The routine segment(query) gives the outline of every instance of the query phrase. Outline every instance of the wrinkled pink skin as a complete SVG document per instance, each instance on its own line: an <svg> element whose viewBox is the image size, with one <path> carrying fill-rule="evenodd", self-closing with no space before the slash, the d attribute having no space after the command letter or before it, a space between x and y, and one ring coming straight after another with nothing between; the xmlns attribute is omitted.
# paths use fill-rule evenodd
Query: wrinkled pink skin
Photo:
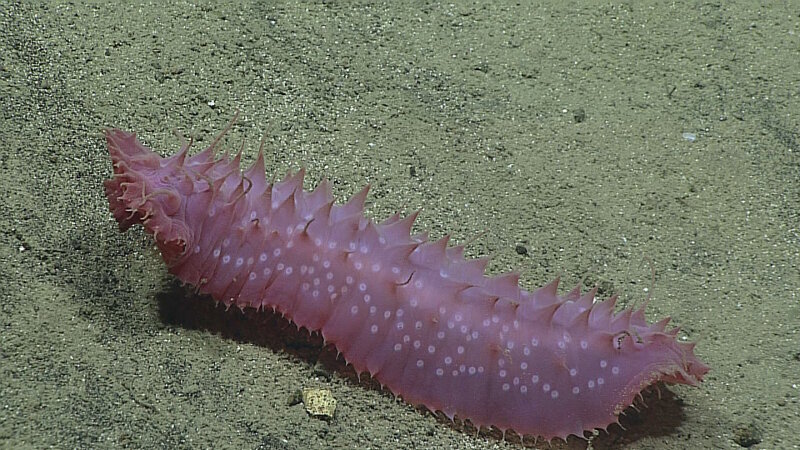
<svg viewBox="0 0 800 450"><path fill-rule="evenodd" d="M172 274L225 304L277 310L301 327L320 332L359 373L365 371L405 401L468 420L477 427L489 426L550 440L616 424L619 415L644 388L659 381L697 385L709 369L693 355L694 344L676 341L678 328L667 330L668 318L649 325L642 308L614 313L615 298L595 303L595 290L581 294L579 287L562 296L557 295L558 280L530 293L519 288L517 274L485 277L486 259L464 260L462 247L447 247L448 238L430 243L425 235L409 236L415 214L404 219L396 215L377 225L362 216L366 188L343 205L335 205L326 181L311 193L302 190L303 171L272 185L266 183L263 157L241 175L239 158L214 160L213 146L190 158L187 144L173 157L162 158L137 142L135 135L114 129L105 132L115 175L104 183L111 209L122 230L140 222L153 236Z"/></svg>

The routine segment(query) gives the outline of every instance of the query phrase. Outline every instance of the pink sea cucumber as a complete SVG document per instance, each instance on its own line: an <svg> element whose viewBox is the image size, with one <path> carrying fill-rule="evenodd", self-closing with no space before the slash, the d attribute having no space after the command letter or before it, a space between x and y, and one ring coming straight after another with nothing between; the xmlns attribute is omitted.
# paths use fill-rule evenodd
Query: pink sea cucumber
<svg viewBox="0 0 800 450"><path fill-rule="evenodd" d="M668 318L652 324L645 320L644 307L614 312L615 298L595 302L596 289L582 294L579 287L559 297L557 280L531 293L519 288L517 275L485 276L486 259L463 259L463 246L449 247L447 237L430 243L425 235L409 235L416 213L403 219L397 214L378 224L362 216L366 187L343 205L335 205L328 182L322 182L312 193L302 190L303 170L271 185L266 181L263 154L242 175L239 157L214 159L214 149L224 132L203 152L188 158L189 142L175 155L164 159L139 143L134 134L111 128L105 132L114 174L104 183L111 210L123 231L139 222L153 237L172 274L229 306L273 309L308 330L317 331L360 373L365 371L405 401L469 421L477 427L490 426L548 440L605 428L648 386L661 381L697 385L709 368L694 356L694 344L677 341L678 328L667 330Z"/></svg>

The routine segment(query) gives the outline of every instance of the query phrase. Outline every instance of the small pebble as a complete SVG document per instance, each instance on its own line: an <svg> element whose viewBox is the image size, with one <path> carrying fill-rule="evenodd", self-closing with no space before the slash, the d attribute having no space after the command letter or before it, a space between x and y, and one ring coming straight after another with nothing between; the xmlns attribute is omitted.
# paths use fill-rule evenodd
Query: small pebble
<svg viewBox="0 0 800 450"><path fill-rule="evenodd" d="M304 388L302 392L302 398L306 411L313 416L319 416L325 418L333 418L336 406L336 400L333 396L330 390L326 389L308 388Z"/></svg>

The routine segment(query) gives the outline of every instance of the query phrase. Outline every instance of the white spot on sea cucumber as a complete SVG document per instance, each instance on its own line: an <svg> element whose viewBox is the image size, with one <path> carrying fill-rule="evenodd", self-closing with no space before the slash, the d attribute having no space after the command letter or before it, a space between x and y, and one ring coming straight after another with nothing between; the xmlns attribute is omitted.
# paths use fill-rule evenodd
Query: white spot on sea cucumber
<svg viewBox="0 0 800 450"><path fill-rule="evenodd" d="M484 368L483 366L478 366L478 373L483 373L485 369Z"/></svg>
<svg viewBox="0 0 800 450"><path fill-rule="evenodd" d="M256 211L251 211L250 216L250 221L252 221L256 219L257 215Z"/></svg>
<svg viewBox="0 0 800 450"><path fill-rule="evenodd" d="M557 344L557 345L559 348L560 349L565 349L566 347L566 345L564 341L559 340Z"/></svg>
<svg viewBox="0 0 800 450"><path fill-rule="evenodd" d="M617 375L619 374L619 367L617 366L613 366L612 369L612 374Z"/></svg>
<svg viewBox="0 0 800 450"><path fill-rule="evenodd" d="M448 319L447 324L448 329L453 329L455 327L455 323L451 320L449 320Z"/></svg>
<svg viewBox="0 0 800 450"><path fill-rule="evenodd" d="M391 316L391 311L385 311L383 315L384 317L384 319L389 319Z"/></svg>
<svg viewBox="0 0 800 450"><path fill-rule="evenodd" d="M508 325L504 324L501 328L504 333L507 333L510 329Z"/></svg>
<svg viewBox="0 0 800 450"><path fill-rule="evenodd" d="M378 326L376 325L372 325L370 329L370 330L372 334L376 334L378 330Z"/></svg>
<svg viewBox="0 0 800 450"><path fill-rule="evenodd" d="M276 248L273 252L273 254L276 258L277 257L281 254L281 252L280 248Z"/></svg>
<svg viewBox="0 0 800 450"><path fill-rule="evenodd" d="M439 376L443 376L444 372L442 368L437 368L436 371L436 375Z"/></svg>
<svg viewBox="0 0 800 450"><path fill-rule="evenodd" d="M359 251L363 254L367 254L369 250L369 249L366 245L362 245L361 247L360 245Z"/></svg>
<svg viewBox="0 0 800 450"><path fill-rule="evenodd" d="M284 269L285 265L282 263L278 263L276 267L276 268L278 271L282 271Z"/></svg>
<svg viewBox="0 0 800 450"><path fill-rule="evenodd" d="M551 388L551 387L549 383L544 383L546 384L543 384L542 388L544 392L549 392Z"/></svg>
<svg viewBox="0 0 800 450"><path fill-rule="evenodd" d="M514 377L512 381L515 386L518 385L519 385L520 381L519 377Z"/></svg>
<svg viewBox="0 0 800 450"><path fill-rule="evenodd" d="M557 390L553 390L551 393L551 398L555 399L558 398L559 394Z"/></svg>
<svg viewBox="0 0 800 450"><path fill-rule="evenodd" d="M436 346L430 345L428 347L428 353L433 354L434 354L436 350L435 347Z"/></svg>
<svg viewBox="0 0 800 450"><path fill-rule="evenodd" d="M521 362L520 364L520 368L523 370L525 370L529 367L528 366L527 362Z"/></svg>
<svg viewBox="0 0 800 450"><path fill-rule="evenodd" d="M466 334L468 330L467 326L465 325L461 325L460 328L460 330L462 334Z"/></svg>
<svg viewBox="0 0 800 450"><path fill-rule="evenodd" d="M319 254L318 253L314 253L312 257L312 260L315 262L319 262L320 258Z"/></svg>
<svg viewBox="0 0 800 450"><path fill-rule="evenodd" d="M573 377L577 375L577 369L573 368L569 370L569 372L570 376L574 376Z"/></svg>
<svg viewBox="0 0 800 450"><path fill-rule="evenodd" d="M398 343L394 345L394 351L399 352L402 348L402 344Z"/></svg>
<svg viewBox="0 0 800 450"><path fill-rule="evenodd" d="M474 375L476 372L477 371L475 367L474 366L470 366L468 370L468 372L470 375Z"/></svg>
<svg viewBox="0 0 800 450"><path fill-rule="evenodd" d="M418 368L422 368L424 365L424 361L420 359L418 359L416 363L416 365Z"/></svg>
<svg viewBox="0 0 800 450"><path fill-rule="evenodd" d="M597 379L597 385L599 386L604 384L604 379L605 378L599 377Z"/></svg>
<svg viewBox="0 0 800 450"><path fill-rule="evenodd" d="M356 270L361 270L363 268L363 264L359 261L358 261L354 263L354 266Z"/></svg>
<svg viewBox="0 0 800 450"><path fill-rule="evenodd" d="M256 278L256 274L254 272L250 272L249 277L248 275L249 280L254 280Z"/></svg>
<svg viewBox="0 0 800 450"><path fill-rule="evenodd" d="M510 389L510 385L508 383L504 383L502 386L503 391L508 391Z"/></svg>
<svg viewBox="0 0 800 450"><path fill-rule="evenodd" d="M319 238L315 238L314 241L315 246L320 247L322 243L322 240Z"/></svg>
<svg viewBox="0 0 800 450"><path fill-rule="evenodd" d="M580 393L580 388L576 386L572 388L572 393L576 395Z"/></svg>
<svg viewBox="0 0 800 450"><path fill-rule="evenodd" d="M439 314L444 315L446 312L446 307L442 305L443 306L440 306L438 310L439 312Z"/></svg>
<svg viewBox="0 0 800 450"><path fill-rule="evenodd" d="M348 246L348 247L350 251L354 251L356 250L357 244L354 242L350 242Z"/></svg>
<svg viewBox="0 0 800 450"><path fill-rule="evenodd" d="M441 340L442 338L443 340L445 336L445 332L443 331L438 331L437 334L437 338Z"/></svg>
<svg viewBox="0 0 800 450"><path fill-rule="evenodd" d="M455 368L452 372L452 374L454 377L458 376L459 373L457 369L456 371Z"/></svg>
<svg viewBox="0 0 800 450"><path fill-rule="evenodd" d="M525 346L523 349L523 353L525 356L529 356L530 355L530 351L529 347Z"/></svg>
<svg viewBox="0 0 800 450"><path fill-rule="evenodd" d="M305 282L301 284L303 292L304 291L306 291L310 288L310 284L306 282Z"/></svg>
<svg viewBox="0 0 800 450"><path fill-rule="evenodd" d="M396 312L396 316L399 318L403 316L404 314L404 310L402 308L398 308ZM368 294L364 296L366 297L365 298L369 295Z"/></svg>
<svg viewBox="0 0 800 450"><path fill-rule="evenodd" d="M478 331L472 331L471 335L473 339L478 339L479 335Z"/></svg>
<svg viewBox="0 0 800 450"><path fill-rule="evenodd" d="M583 350L587 350L588 348L588 342L584 340L581 340L580 342L580 346Z"/></svg>
<svg viewBox="0 0 800 450"><path fill-rule="evenodd" d="M231 259L230 255L224 255L222 259L222 263L225 264L227 264L230 260Z"/></svg>
<svg viewBox="0 0 800 450"><path fill-rule="evenodd" d="M354 281L353 277L351 276L346 276L345 280L347 284L352 284Z"/></svg>
<svg viewBox="0 0 800 450"><path fill-rule="evenodd" d="M441 269L440 269L439 273L442 278L447 278L448 276L448 275L445 269L443 268Z"/></svg>
<svg viewBox="0 0 800 450"><path fill-rule="evenodd" d="M358 287L360 291L365 292L367 288L366 284L362 282L363 283L360 283Z"/></svg>
<svg viewBox="0 0 800 450"><path fill-rule="evenodd" d="M220 249L218 248L214 250L213 253L212 252L214 258L218 258L220 254Z"/></svg>
<svg viewBox="0 0 800 450"><path fill-rule="evenodd" d="M601 360L600 363L600 367L602 368L606 368L607 366L607 361L605 360Z"/></svg>
<svg viewBox="0 0 800 450"><path fill-rule="evenodd" d="M399 274L400 270L399 267L395 266L394 265L391 269L391 272L394 274Z"/></svg>
<svg viewBox="0 0 800 450"><path fill-rule="evenodd" d="M416 321L415 324L415 329L420 330L422 327L422 322L420 321Z"/></svg>
<svg viewBox="0 0 800 450"><path fill-rule="evenodd" d="M499 368L500 367L504 367L505 363L505 359L501 357L497 360Z"/></svg>
<svg viewBox="0 0 800 450"><path fill-rule="evenodd" d="M230 242L230 240L229 238L225 238L223 241L223 247L225 247L229 246Z"/></svg>
<svg viewBox="0 0 800 450"><path fill-rule="evenodd" d="M460 364L462 365L459 365L459 372L464 373L466 369L466 366L464 364Z"/></svg>
<svg viewBox="0 0 800 450"><path fill-rule="evenodd" d="M483 326L485 327L489 327L490 325L490 320L488 319L484 319L482 323Z"/></svg>
<svg viewBox="0 0 800 450"><path fill-rule="evenodd" d="M418 305L418 300L416 297L412 297L409 301L409 303L412 308L416 308Z"/></svg>
<svg viewBox="0 0 800 450"><path fill-rule="evenodd" d="M506 345L506 347L510 350L512 350L514 347L514 342L512 341L508 341Z"/></svg>
<svg viewBox="0 0 800 450"><path fill-rule="evenodd" d="M337 247L337 243L334 241L330 241L328 244L328 248L332 250L336 248Z"/></svg>
<svg viewBox="0 0 800 450"><path fill-rule="evenodd" d="M419 340L415 340L413 344L413 345L415 349L419 349L421 345L421 342Z"/></svg>
<svg viewBox="0 0 800 450"><path fill-rule="evenodd" d="M459 355L464 353L465 350L463 346L458 346L457 348L457 352Z"/></svg>
<svg viewBox="0 0 800 450"><path fill-rule="evenodd" d="M528 389L527 390L527 386L523 385L521 386L520 387L520 391L522 394L526 394Z"/></svg>
<svg viewBox="0 0 800 450"><path fill-rule="evenodd" d="M407 334L403 336L403 342L406 343L410 342L410 336Z"/></svg>
<svg viewBox="0 0 800 450"><path fill-rule="evenodd" d="M372 271L375 272L379 272L381 267L379 263L376 263L372 265Z"/></svg>
<svg viewBox="0 0 800 450"><path fill-rule="evenodd" d="M493 315L491 319L493 323L499 323L499 319L500 320L498 316L497 315Z"/></svg>
<svg viewBox="0 0 800 450"><path fill-rule="evenodd" d="M531 378L532 385L533 384L537 384L539 381L539 376L537 375L533 375Z"/></svg>
<svg viewBox="0 0 800 450"><path fill-rule="evenodd" d="M415 280L414 286L419 289L421 289L423 286L423 282L419 280L417 280L416 282Z"/></svg>
<svg viewBox="0 0 800 450"><path fill-rule="evenodd" d="M259 256L259 261L263 263L264 262L267 260L267 254L265 253L261 253Z"/></svg>
<svg viewBox="0 0 800 450"><path fill-rule="evenodd" d="M264 267L263 274L266 278L267 277L271 274L272 270L268 267L266 267L265 269Z"/></svg>
<svg viewBox="0 0 800 450"><path fill-rule="evenodd" d="M319 292L318 290L314 290L313 292L312 290L312 297L317 298L319 297Z"/></svg>
<svg viewBox="0 0 800 450"><path fill-rule="evenodd" d="M401 320L401 322L397 322L396 327L398 330L402 330L404 328L404 324Z"/></svg>
<svg viewBox="0 0 800 450"><path fill-rule="evenodd" d="M460 313L456 313L454 316L455 321L458 322L459 322L463 320L463 315Z"/></svg>
<svg viewBox="0 0 800 450"><path fill-rule="evenodd" d="M444 358L444 361L446 365L450 365L452 362L452 357L448 356Z"/></svg>
<svg viewBox="0 0 800 450"><path fill-rule="evenodd" d="M505 378L507 374L507 371L503 369L499 371L499 375L501 378Z"/></svg>
<svg viewBox="0 0 800 450"><path fill-rule="evenodd" d="M315 277L313 280L314 287L315 286L319 286L321 282L319 278Z"/></svg>
<svg viewBox="0 0 800 450"><path fill-rule="evenodd" d="M286 248L289 249L293 247L294 245L294 240L289 240L286 244Z"/></svg>
<svg viewBox="0 0 800 450"><path fill-rule="evenodd" d="M287 275L291 275L293 271L293 267L290 266L285 269L285 274ZM332 289L329 289L329 291L332 291Z"/></svg>
<svg viewBox="0 0 800 450"><path fill-rule="evenodd" d="M332 280L333 278L333 273L331 272L327 272L325 277L326 277L327 280Z"/></svg>
<svg viewBox="0 0 800 450"><path fill-rule="evenodd" d="M200 251L200 246L198 245L197 244L194 248L194 253L199 253Z"/></svg>
<svg viewBox="0 0 800 450"><path fill-rule="evenodd" d="M364 303L369 304L371 300L371 298L370 294L364 294L363 299Z"/></svg>
<svg viewBox="0 0 800 450"><path fill-rule="evenodd" d="M326 269L330 268L331 264L329 260L324 260L322 264L325 269Z"/></svg>
<svg viewBox="0 0 800 450"><path fill-rule="evenodd" d="M328 285L327 290L328 293L331 294L334 292L335 288L333 285ZM287 274L291 272L288 269L287 268ZM291 268L292 267L288 268L291 269ZM334 298L333 296L332 298Z"/></svg>
<svg viewBox="0 0 800 450"><path fill-rule="evenodd" d="M375 315L377 311L377 307L375 306L370 306L369 310L370 314L371 315Z"/></svg>
<svg viewBox="0 0 800 450"><path fill-rule="evenodd" d="M589 380L587 384L587 386L591 389L593 389L595 387L595 383L594 380Z"/></svg>
<svg viewBox="0 0 800 450"><path fill-rule="evenodd" d="M531 344L533 347L537 347L539 344L539 342L537 338L532 338L531 340Z"/></svg>
<svg viewBox="0 0 800 450"><path fill-rule="evenodd" d="M351 307L350 311L352 315L356 315L358 312L358 306L355 305Z"/></svg>

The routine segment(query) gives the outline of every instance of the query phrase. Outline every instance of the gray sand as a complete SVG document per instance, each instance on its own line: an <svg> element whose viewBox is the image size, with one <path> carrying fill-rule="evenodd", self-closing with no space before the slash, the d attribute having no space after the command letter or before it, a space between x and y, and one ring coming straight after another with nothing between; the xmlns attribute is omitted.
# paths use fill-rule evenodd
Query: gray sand
<svg viewBox="0 0 800 450"><path fill-rule="evenodd" d="M101 2L89 7L67 3L4 1L0 7L0 253L0 320L0 448L520 448L514 437L466 429L398 401L368 380L361 381L318 341L271 314L228 311L179 287L140 228L121 235L108 211L101 184L111 170L100 131L108 125L132 130L164 155L180 146L173 129L194 137L201 149L238 109L242 116L225 145L234 149L246 138L245 161L253 162L259 138L265 133L269 176L306 166L309 188L327 176L341 200L371 182L369 217L423 209L416 229L470 243L470 255L492 255L491 274L520 269L525 288L536 288L561 274L564 290L579 282L600 286L603 298L618 291L623 305L641 304L650 294L649 318L672 317L712 370L700 388L672 387L646 399L647 404L593 441L594 448L658 449L713 448L797 448L800 428L800 240L798 233L800 202L800 21L791 1L764 8L747 1L645 7L626 3L583 8L579 3L425 4L327 2L309 3L215 3ZM290 399L303 387L330 388L340 404L332 421L313 418ZM583 448L587 442L576 439L558 447Z"/></svg>

